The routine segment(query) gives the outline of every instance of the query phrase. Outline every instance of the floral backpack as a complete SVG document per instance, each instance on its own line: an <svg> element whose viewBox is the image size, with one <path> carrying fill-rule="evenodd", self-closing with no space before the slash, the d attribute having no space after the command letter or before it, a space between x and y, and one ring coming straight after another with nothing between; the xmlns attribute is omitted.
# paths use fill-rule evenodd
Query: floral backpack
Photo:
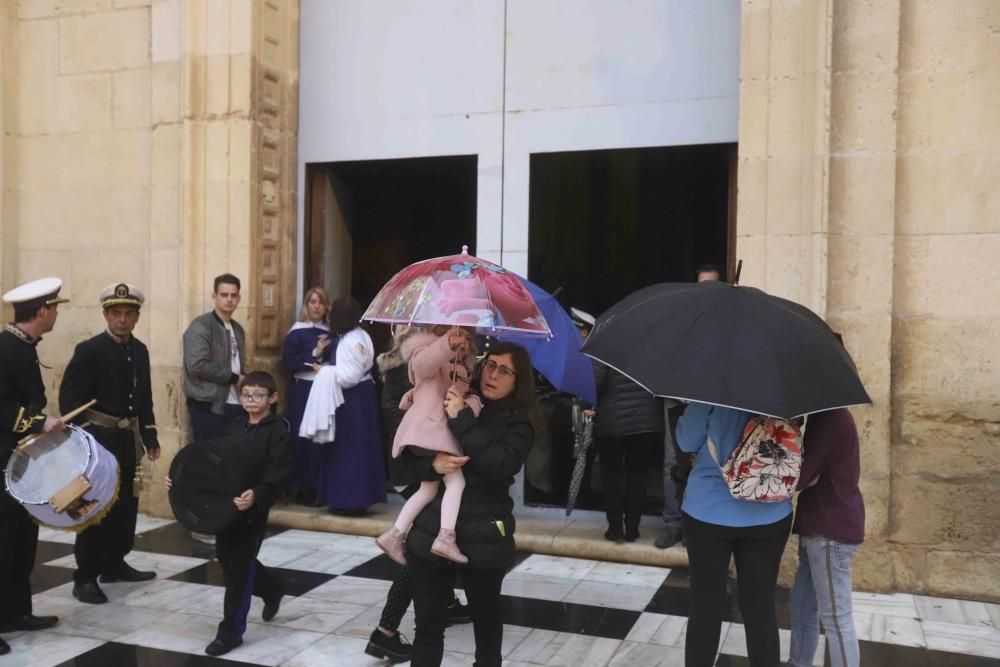
<svg viewBox="0 0 1000 667"><path fill-rule="evenodd" d="M770 417L756 416L749 421L744 429L743 438L726 461L720 465L717 448L710 436L707 441L710 454L720 468L724 479L733 497L741 500L757 502L779 502L792 498L800 478L802 437L800 427L793 421Z"/></svg>

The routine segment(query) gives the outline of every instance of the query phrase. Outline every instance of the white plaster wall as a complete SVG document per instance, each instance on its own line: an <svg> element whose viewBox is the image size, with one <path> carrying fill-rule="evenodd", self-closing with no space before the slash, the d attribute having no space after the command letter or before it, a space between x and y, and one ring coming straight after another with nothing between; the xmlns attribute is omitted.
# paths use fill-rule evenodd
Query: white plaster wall
<svg viewBox="0 0 1000 667"><path fill-rule="evenodd" d="M519 272L527 269L529 157L536 152L714 143L737 141L740 0L378 0L301 0L299 165L300 183L308 162L470 154L479 155L477 253ZM301 221L304 188L299 188Z"/></svg>

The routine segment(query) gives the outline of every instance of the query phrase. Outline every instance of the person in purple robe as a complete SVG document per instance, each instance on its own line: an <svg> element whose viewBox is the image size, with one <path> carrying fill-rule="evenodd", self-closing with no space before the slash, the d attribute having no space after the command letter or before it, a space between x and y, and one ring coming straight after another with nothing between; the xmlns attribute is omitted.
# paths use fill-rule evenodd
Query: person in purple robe
<svg viewBox="0 0 1000 667"><path fill-rule="evenodd" d="M343 395L343 401L335 410L335 437L333 442L323 445L316 499L328 507L331 513L350 516L364 516L370 505L386 501L385 468L381 447L379 400L371 372L374 362L374 348L371 338L359 324L363 311L357 301L350 297L340 297L331 304L329 319L331 336L335 341L332 363L336 369L335 380ZM312 390L317 391L324 383L318 380Z"/></svg>
<svg viewBox="0 0 1000 667"><path fill-rule="evenodd" d="M316 495L321 467L323 446L298 435L304 411L316 372L316 366L329 362L332 349L328 326L326 322L330 307L330 299L326 290L321 287L313 287L306 292L298 319L288 331L283 344L283 364L292 377L288 395L286 417L291 427L292 470L289 482L290 493L299 503L309 506L318 506Z"/></svg>

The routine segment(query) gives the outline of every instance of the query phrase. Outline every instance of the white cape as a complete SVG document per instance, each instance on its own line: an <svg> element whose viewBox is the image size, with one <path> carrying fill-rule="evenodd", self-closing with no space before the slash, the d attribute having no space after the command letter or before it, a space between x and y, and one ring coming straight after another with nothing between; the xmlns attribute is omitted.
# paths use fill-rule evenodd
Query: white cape
<svg viewBox="0 0 1000 667"><path fill-rule="evenodd" d="M298 436L320 443L329 443L335 441L335 414L338 407L344 403L343 390L353 387L370 378L370 373L374 358L374 348L371 339L364 330L357 328L342 336L337 346L335 364L323 366L315 376L305 408Z"/></svg>

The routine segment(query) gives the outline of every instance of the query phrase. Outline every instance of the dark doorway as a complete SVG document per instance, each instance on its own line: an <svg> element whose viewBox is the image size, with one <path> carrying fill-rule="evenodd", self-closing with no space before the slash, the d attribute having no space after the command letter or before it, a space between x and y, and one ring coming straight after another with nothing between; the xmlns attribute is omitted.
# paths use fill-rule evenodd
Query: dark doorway
<svg viewBox="0 0 1000 667"><path fill-rule="evenodd" d="M707 145L532 154L530 168L529 278L548 291L558 290L563 306L580 308L596 316L633 291L658 282L693 281L697 267L710 262L721 267L724 280L731 263L730 229L735 203L735 144ZM569 410L557 403L550 412L550 475L544 491L526 482L525 498L528 503L564 505L573 453L572 431L562 422ZM662 505L662 447L650 454L645 513L657 513ZM577 506L586 509L603 510L599 463L588 467Z"/></svg>
<svg viewBox="0 0 1000 667"><path fill-rule="evenodd" d="M477 197L477 155L312 164L307 166L307 200L305 286L321 285L327 288L333 298L350 294L366 307L384 283L395 273L411 263L424 259L460 252L464 243L475 253ZM388 337L388 327L374 327L371 331L377 345Z"/></svg>

